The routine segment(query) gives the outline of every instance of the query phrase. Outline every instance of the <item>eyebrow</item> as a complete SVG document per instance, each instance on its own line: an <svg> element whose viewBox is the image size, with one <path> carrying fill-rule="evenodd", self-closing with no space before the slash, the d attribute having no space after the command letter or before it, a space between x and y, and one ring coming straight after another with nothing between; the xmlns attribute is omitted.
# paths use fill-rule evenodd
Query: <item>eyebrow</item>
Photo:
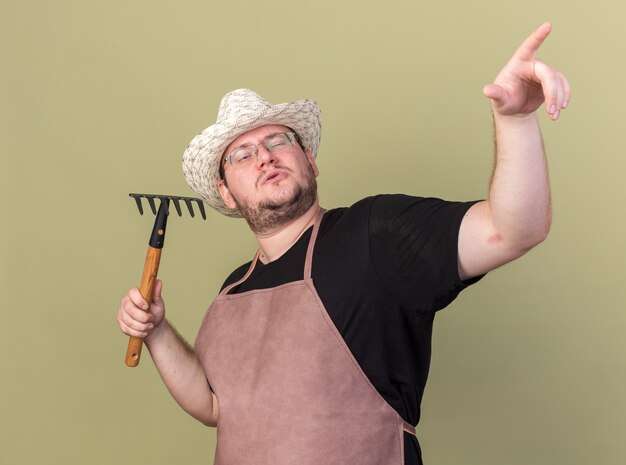
<svg viewBox="0 0 626 465"><path fill-rule="evenodd" d="M270 134L265 137L257 144L247 143L241 144L241 145L234 148L229 152L228 151L229 154L235 152L235 151L245 147L252 146L256 146L261 144L267 139L282 133L283 132L279 131ZM291 131L286 131L289 132Z"/></svg>

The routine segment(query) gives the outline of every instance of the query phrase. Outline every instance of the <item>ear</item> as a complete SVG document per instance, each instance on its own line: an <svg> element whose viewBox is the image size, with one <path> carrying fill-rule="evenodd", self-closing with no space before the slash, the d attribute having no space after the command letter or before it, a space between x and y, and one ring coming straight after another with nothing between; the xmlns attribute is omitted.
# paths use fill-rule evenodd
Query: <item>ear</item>
<svg viewBox="0 0 626 465"><path fill-rule="evenodd" d="M229 189L226 185L223 180L219 179L217 187L221 197L224 202L228 208L233 209L237 207L236 203Z"/></svg>
<svg viewBox="0 0 626 465"><path fill-rule="evenodd" d="M319 169L318 169L314 158L311 154L311 152L309 149L305 149L305 153L310 164L313 170L313 171L316 178L319 174Z"/></svg>

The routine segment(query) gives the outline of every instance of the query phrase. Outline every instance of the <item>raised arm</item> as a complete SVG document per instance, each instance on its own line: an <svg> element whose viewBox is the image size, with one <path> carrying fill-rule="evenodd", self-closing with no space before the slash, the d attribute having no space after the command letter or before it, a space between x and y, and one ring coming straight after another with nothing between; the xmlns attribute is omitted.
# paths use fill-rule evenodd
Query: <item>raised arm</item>
<svg viewBox="0 0 626 465"><path fill-rule="evenodd" d="M519 257L546 238L551 225L551 209L550 190L547 164L536 112L543 102L550 118L555 122L569 103L571 95L568 81L559 71L536 58L537 52L551 30L551 24L545 23L529 36L517 50L492 83L485 86L482 93L491 100L495 129L496 151L496 162L487 200L479 203L470 208L462 222L459 238L459 274L463 280L483 274Z"/></svg>
<svg viewBox="0 0 626 465"><path fill-rule="evenodd" d="M217 421L217 399L211 391L198 358L193 350L187 343L174 329L165 318L165 305L161 297L162 281L156 282L152 304L149 308L138 289L134 288L122 299L117 316L118 323L121 330L127 335L143 338L160 375L173 397L184 410L198 420L209 426L215 426Z"/></svg>

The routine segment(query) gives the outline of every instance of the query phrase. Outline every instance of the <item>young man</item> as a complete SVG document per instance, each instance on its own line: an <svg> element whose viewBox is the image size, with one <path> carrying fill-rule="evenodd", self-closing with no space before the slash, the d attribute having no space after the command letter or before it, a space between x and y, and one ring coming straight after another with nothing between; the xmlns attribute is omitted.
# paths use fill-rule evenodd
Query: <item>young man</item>
<svg viewBox="0 0 626 465"><path fill-rule="evenodd" d="M184 153L183 170L189 185L210 205L228 216L244 216L256 238L260 249L253 261L232 272L203 320L194 348L189 347L166 320L160 281L155 287L153 304L149 308L137 289L131 289L118 309L118 321L123 333L143 338L170 393L186 411L205 424L219 426L215 464L420 464L421 455L414 431L428 370L434 312L448 305L460 291L487 272L524 254L547 237L551 219L550 195L546 161L535 110L545 101L548 114L555 121L571 97L566 77L534 56L552 28L546 23L527 38L484 93L492 101L498 157L487 201L463 203L395 195L366 198L350 207L325 211L318 205L315 160L320 141L321 123L318 106L308 99L274 106L250 90L239 89L224 96L215 123L195 138Z"/></svg>

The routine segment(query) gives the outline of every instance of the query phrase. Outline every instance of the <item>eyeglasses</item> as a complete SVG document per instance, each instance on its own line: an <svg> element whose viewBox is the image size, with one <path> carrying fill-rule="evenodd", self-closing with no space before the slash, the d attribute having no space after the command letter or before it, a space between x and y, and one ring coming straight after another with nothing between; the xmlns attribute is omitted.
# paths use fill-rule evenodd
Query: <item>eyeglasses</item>
<svg viewBox="0 0 626 465"><path fill-rule="evenodd" d="M286 132L269 135L258 144L254 145L246 145L239 147L225 157L223 164L229 163L235 168L242 167L258 157L258 146L263 145L270 154L274 155L279 153L291 146L295 146L297 135L293 132Z"/></svg>

